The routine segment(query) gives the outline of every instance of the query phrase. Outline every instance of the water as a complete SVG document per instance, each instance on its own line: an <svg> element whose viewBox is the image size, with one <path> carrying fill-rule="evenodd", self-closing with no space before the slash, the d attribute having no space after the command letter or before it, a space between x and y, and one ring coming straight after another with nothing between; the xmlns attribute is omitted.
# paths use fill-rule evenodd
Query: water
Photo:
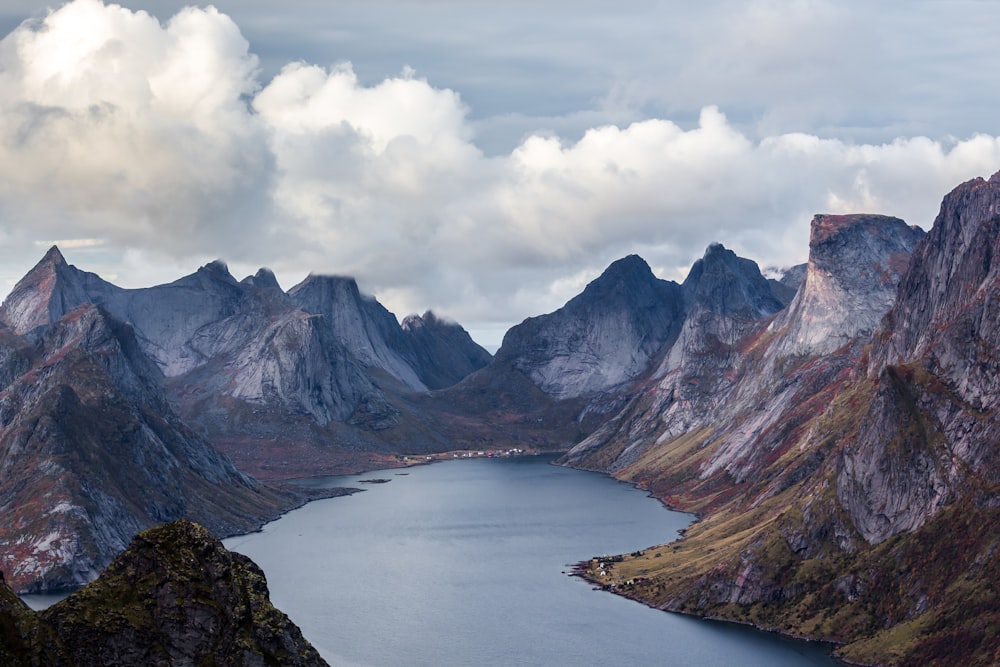
<svg viewBox="0 0 1000 667"><path fill-rule="evenodd" d="M316 486L356 486L367 490L353 496L313 502L266 526L262 532L225 540L226 547L248 555L266 571L273 603L288 614L331 665L669 665L726 666L836 665L822 646L792 641L743 627L668 614L593 588L590 584L567 575L572 563L597 555L629 552L674 538L692 517L667 510L642 492L604 476L553 466L541 457L517 459L477 459L343 477L322 478L306 482ZM384 484L359 484L359 479L388 478Z"/></svg>

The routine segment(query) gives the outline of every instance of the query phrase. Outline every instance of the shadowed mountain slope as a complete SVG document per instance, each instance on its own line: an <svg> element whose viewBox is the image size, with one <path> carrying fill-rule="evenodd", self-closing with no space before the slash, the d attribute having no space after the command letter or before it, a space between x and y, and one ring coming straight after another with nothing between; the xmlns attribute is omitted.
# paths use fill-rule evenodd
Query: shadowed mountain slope
<svg viewBox="0 0 1000 667"><path fill-rule="evenodd" d="M0 581L0 661L8 667L98 665L280 665L290 667L323 666L327 664L304 638L297 626L271 604L264 574L248 557L228 551L202 527L183 520L140 533L94 582L43 612L32 612Z"/></svg>

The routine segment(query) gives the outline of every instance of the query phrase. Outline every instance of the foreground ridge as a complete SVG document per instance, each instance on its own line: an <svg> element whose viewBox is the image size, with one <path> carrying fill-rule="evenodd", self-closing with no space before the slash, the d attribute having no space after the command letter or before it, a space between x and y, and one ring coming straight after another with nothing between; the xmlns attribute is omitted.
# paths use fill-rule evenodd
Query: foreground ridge
<svg viewBox="0 0 1000 667"><path fill-rule="evenodd" d="M0 663L10 667L90 665L153 666L214 664L247 666L270 665L300 667L328 665L288 618L271 604L264 574L248 557L228 551L202 527L187 521L178 521L141 532L96 581L46 610L33 613L4 584L0 586L0 629L5 639L0 645Z"/></svg>

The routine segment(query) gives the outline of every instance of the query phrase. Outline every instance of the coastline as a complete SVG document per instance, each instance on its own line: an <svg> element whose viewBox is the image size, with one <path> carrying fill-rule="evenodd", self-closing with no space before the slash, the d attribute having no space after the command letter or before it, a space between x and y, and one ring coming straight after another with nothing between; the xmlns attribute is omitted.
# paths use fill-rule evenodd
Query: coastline
<svg viewBox="0 0 1000 667"><path fill-rule="evenodd" d="M582 561L575 563L569 572L569 576L580 578L593 586L591 590L610 593L664 613L673 614L707 621L751 628L758 631L776 635L794 641L828 646L830 658L837 663L846 667L875 667L847 661L837 654L837 649L844 643L826 639L802 636L784 632L779 628L763 626L751 622L698 614L677 610L666 609L651 603L639 596L617 587L614 583L606 583L593 574L591 563L611 561L621 556L610 556L605 558L593 557L588 561Z"/></svg>

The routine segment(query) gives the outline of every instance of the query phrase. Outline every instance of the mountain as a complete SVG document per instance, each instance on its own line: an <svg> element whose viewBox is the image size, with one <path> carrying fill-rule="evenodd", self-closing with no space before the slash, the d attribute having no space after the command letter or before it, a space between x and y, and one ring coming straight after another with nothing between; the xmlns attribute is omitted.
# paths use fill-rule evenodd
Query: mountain
<svg viewBox="0 0 1000 667"><path fill-rule="evenodd" d="M613 263L579 295L551 314L530 318L508 331L496 356L496 365L511 367L524 374L544 393L556 399L568 399L610 390L633 380L645 371L659 352L677 336L683 316L683 298L678 284L656 278L644 260L634 254Z"/></svg>
<svg viewBox="0 0 1000 667"><path fill-rule="evenodd" d="M963 183L946 196L931 231L925 236L897 221L858 216L818 216L813 223L809 272L794 301L747 342L744 360L734 368L737 385L721 410L692 421L691 429L652 441L641 457L616 471L618 477L638 482L677 507L699 510L703 516L680 541L624 558L601 583L660 608L745 622L795 635L839 642L838 655L857 664L916 665L995 664L1000 656L1000 598L993 583L1000 572L1000 461L997 454L1000 322L1000 174ZM581 463L601 463L599 447L577 453ZM740 397L761 394L754 412ZM661 433L658 426L648 425L644 438ZM641 431L649 420L628 423ZM620 429L607 443L624 438Z"/></svg>
<svg viewBox="0 0 1000 667"><path fill-rule="evenodd" d="M168 400L184 421L210 439L243 469L263 478L283 478L379 467L405 443L409 453L449 448L422 415L412 413L406 394L446 387L489 362L490 357L458 324L446 323L432 314L411 317L405 328L373 298L362 294L353 279L312 275L285 294L267 268L238 282L223 261L212 262L169 284L126 291L68 264L54 247L18 285L0 308L0 317L17 333L27 334L52 323L75 306L91 302L133 329L139 348L157 364Z"/></svg>
<svg viewBox="0 0 1000 667"><path fill-rule="evenodd" d="M421 381L431 390L443 389L454 385L472 373L489 365L493 357L484 349L473 341L467 332L458 324L440 318L430 310L421 315L410 315L402 321L401 326L408 339L408 356Z"/></svg>
<svg viewBox="0 0 1000 667"><path fill-rule="evenodd" d="M32 612L0 580L0 662L10 667L92 665L281 665L291 667L321 666L327 664L302 635L298 627L271 604L264 574L249 558L226 550L204 527L185 521L178 521L139 533L96 581L42 612Z"/></svg>
<svg viewBox="0 0 1000 667"><path fill-rule="evenodd" d="M517 447L562 451L589 434L620 407L641 380L656 367L661 354L678 335L684 317L684 298L680 284L656 278L644 260L632 254L615 262L560 309L545 315L529 318L509 330L491 363L450 387L419 398L418 409L433 416L437 428L457 446L479 449Z"/></svg>
<svg viewBox="0 0 1000 667"><path fill-rule="evenodd" d="M0 528L0 567L17 590L41 591L73 588L89 581L142 529L183 516L196 519L221 536L251 530L305 500L302 496L265 487L239 471L174 414L161 390L159 369L142 353L131 328L110 317L102 308L91 304L73 309L52 325L33 330L37 341L8 332L1 338L4 386L0 392L0 506L6 518Z"/></svg>

